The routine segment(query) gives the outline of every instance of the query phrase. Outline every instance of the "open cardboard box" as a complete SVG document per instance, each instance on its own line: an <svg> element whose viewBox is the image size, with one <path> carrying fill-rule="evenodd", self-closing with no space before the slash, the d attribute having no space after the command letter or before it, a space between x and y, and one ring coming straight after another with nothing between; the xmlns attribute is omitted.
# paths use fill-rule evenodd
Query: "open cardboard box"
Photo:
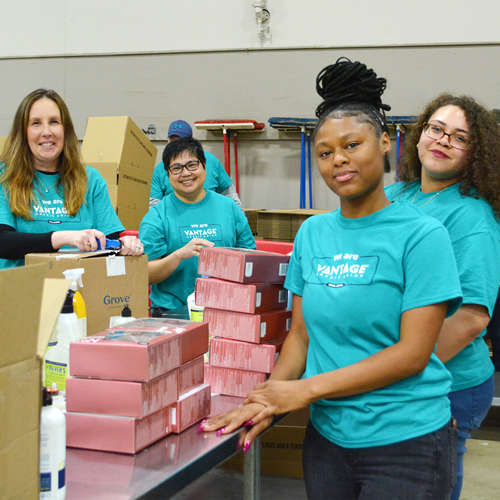
<svg viewBox="0 0 500 500"><path fill-rule="evenodd" d="M1 335L0 364L0 420L2 424L2 431L0 435L0 499L5 500L39 500L39 428L42 384L41 373L43 355L60 312L71 281L63 279L45 279L46 265L34 265L0 271L0 289L2 293L0 300Z"/></svg>
<svg viewBox="0 0 500 500"><path fill-rule="evenodd" d="M156 163L157 151L156 147L130 117L124 116L114 117L89 117L81 150L85 163L97 169L106 181L112 204L125 228L129 230L138 230L142 219L149 209L149 197L153 172Z"/></svg>

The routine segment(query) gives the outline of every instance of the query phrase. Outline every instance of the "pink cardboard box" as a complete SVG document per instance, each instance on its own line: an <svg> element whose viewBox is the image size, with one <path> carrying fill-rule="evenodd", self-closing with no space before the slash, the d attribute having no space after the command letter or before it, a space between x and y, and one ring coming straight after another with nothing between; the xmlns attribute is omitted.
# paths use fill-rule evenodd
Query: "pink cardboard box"
<svg viewBox="0 0 500 500"><path fill-rule="evenodd" d="M207 307L234 311L252 314L287 308L288 292L282 285L274 284L243 284L212 278L197 278L195 289L196 304Z"/></svg>
<svg viewBox="0 0 500 500"><path fill-rule="evenodd" d="M178 369L178 393L179 397L188 392L195 387L203 384L204 380L204 356L199 356L199 357L182 365Z"/></svg>
<svg viewBox="0 0 500 500"><path fill-rule="evenodd" d="M174 403L178 398L178 368L166 374L147 382L140 382L86 378L80 378L68 377L66 387L66 407L68 412L91 413L142 418Z"/></svg>
<svg viewBox="0 0 500 500"><path fill-rule="evenodd" d="M171 433L171 426L170 419L171 409L168 407L140 419L128 417L66 412L67 446L72 447L133 454Z"/></svg>
<svg viewBox="0 0 500 500"><path fill-rule="evenodd" d="M210 409L211 395L210 386L205 384L197 387L180 397L178 401L171 406L171 417L170 417L172 432L177 434L183 431L197 422L210 415Z"/></svg>
<svg viewBox="0 0 500 500"><path fill-rule="evenodd" d="M245 397L256 385L266 380L266 374L252 371L205 365L205 382L211 386L212 392L232 396Z"/></svg>
<svg viewBox="0 0 500 500"><path fill-rule="evenodd" d="M120 340L107 340L103 337L97 336L87 337L70 344L70 376L89 377L121 380L148 381L160 376L178 367L180 358L179 335L175 333L160 335L143 332L132 331L126 338L136 339L134 341Z"/></svg>
<svg viewBox="0 0 500 500"><path fill-rule="evenodd" d="M209 324L209 332L211 336L223 337L248 342L259 343L272 341L285 338L290 329L291 323L291 309L286 309L271 311L259 314L249 314L219 309L207 308L204 311L204 318Z"/></svg>
<svg viewBox="0 0 500 500"><path fill-rule="evenodd" d="M210 365L215 366L260 372L271 373L274 367L277 354L280 351L283 341L277 341L277 343L257 344L213 337L210 345Z"/></svg>
<svg viewBox="0 0 500 500"><path fill-rule="evenodd" d="M288 267L290 257L286 255L250 249L214 247L210 248L202 247L200 251L198 270L199 274L231 281L242 283L276 283L280 284L284 283Z"/></svg>
<svg viewBox="0 0 500 500"><path fill-rule="evenodd" d="M172 332L180 334L180 357L179 364L181 365L204 354L208 351L208 340L209 336L208 329L208 325L204 323L168 318L142 318L117 326L106 331L141 330L153 332Z"/></svg>

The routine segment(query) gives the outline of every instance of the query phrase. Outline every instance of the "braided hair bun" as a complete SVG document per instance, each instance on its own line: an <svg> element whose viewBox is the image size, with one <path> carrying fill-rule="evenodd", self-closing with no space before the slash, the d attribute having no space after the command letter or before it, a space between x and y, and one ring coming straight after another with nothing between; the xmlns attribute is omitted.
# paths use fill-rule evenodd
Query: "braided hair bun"
<svg viewBox="0 0 500 500"><path fill-rule="evenodd" d="M365 64L358 62L351 62L348 58L342 57L335 63L324 68L318 75L316 81L316 91L324 101L316 108L316 116L319 118L347 103L361 103L373 106L385 125L385 111L389 111L392 107L382 103L381 98L387 83L385 78L378 78L376 74L372 69L368 69Z"/></svg>

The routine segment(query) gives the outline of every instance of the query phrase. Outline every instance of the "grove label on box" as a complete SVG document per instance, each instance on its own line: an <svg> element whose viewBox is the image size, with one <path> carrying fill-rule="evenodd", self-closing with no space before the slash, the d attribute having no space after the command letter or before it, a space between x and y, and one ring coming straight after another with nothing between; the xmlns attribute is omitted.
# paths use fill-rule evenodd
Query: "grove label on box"
<svg viewBox="0 0 500 500"><path fill-rule="evenodd" d="M83 378L69 377L66 382L66 408L68 412L90 413L143 418L161 409L174 403L178 398L178 369L147 382L139 382L90 378Z"/></svg>
<svg viewBox="0 0 500 500"><path fill-rule="evenodd" d="M202 247L200 251L198 270L199 274L231 281L243 283L276 283L280 284L284 283L290 257L286 255L250 249L236 248L212 247L213 248Z"/></svg>
<svg viewBox="0 0 500 500"><path fill-rule="evenodd" d="M227 395L232 396L244 397L258 384L266 381L266 374L252 371L205 365L205 382L211 386L212 393Z"/></svg>
<svg viewBox="0 0 500 500"><path fill-rule="evenodd" d="M285 309L287 304L288 296L288 292L282 285L276 284L244 284L231 282L213 278L197 278L195 288L196 304L206 307L229 310L246 313L253 314L265 312L277 309Z"/></svg>
<svg viewBox="0 0 500 500"><path fill-rule="evenodd" d="M71 447L133 454L171 433L170 414L170 406L140 419L130 417L66 412L67 446Z"/></svg>
<svg viewBox="0 0 500 500"><path fill-rule="evenodd" d="M272 341L285 338L290 329L291 323L291 309L283 309L271 311L259 314L250 314L220 309L215 309L206 307L204 312L205 318L209 325L209 332L211 336L221 337L248 342L259 343Z"/></svg>
<svg viewBox="0 0 500 500"><path fill-rule="evenodd" d="M114 339L108 340L102 336L89 337L70 343L70 375L74 377L91 377L120 380L143 381L149 381L166 373L178 367L180 358L179 335L175 333L158 334L157 332L148 332L134 331L128 332L124 331L120 336L117 331Z"/></svg>

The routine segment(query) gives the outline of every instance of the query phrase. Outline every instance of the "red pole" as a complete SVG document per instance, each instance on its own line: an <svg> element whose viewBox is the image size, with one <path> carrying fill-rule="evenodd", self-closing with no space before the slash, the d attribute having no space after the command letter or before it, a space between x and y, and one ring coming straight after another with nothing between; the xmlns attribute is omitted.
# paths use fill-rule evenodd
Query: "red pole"
<svg viewBox="0 0 500 500"><path fill-rule="evenodd" d="M235 177L236 191L239 196L239 182L238 163L237 142L237 133L235 130L234 135L234 149Z"/></svg>
<svg viewBox="0 0 500 500"><path fill-rule="evenodd" d="M225 169L229 176L228 156L227 149L227 132L225 128L223 128L224 149L224 165Z"/></svg>

